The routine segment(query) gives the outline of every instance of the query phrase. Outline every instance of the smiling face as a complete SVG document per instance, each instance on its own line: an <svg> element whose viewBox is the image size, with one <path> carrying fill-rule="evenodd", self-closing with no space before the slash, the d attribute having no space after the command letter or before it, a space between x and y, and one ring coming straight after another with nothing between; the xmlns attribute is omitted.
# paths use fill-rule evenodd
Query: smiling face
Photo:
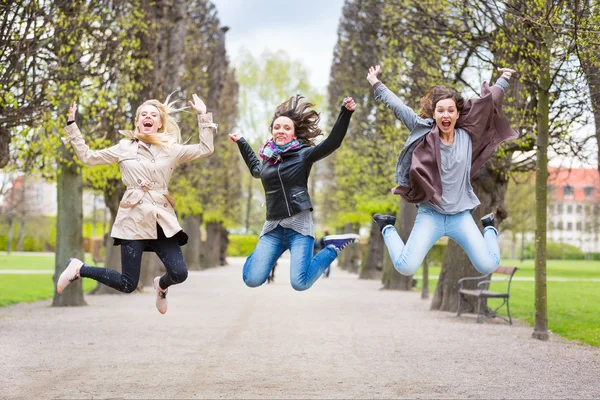
<svg viewBox="0 0 600 400"><path fill-rule="evenodd" d="M146 104L142 105L138 111L138 115L136 119L136 126L141 133L148 134L152 134L157 133L162 126L162 122L159 111L156 107L151 105Z"/></svg>
<svg viewBox="0 0 600 400"><path fill-rule="evenodd" d="M295 135L295 130L293 121L289 118L284 116L279 116L273 123L271 133L272 131L272 138L276 145L282 146L290 142L297 137Z"/></svg>
<svg viewBox="0 0 600 400"><path fill-rule="evenodd" d="M455 101L450 98L438 101L435 107L434 113L433 117L437 125L441 132L445 134L449 134L453 132L457 120L459 115Z"/></svg>

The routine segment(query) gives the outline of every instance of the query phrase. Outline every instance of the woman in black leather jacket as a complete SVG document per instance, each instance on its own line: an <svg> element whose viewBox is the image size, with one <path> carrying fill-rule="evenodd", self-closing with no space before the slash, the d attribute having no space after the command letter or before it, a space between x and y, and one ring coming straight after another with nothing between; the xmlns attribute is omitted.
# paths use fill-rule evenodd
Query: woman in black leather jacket
<svg viewBox="0 0 600 400"><path fill-rule="evenodd" d="M259 152L262 162L258 159L249 145L239 133L229 134L231 140L237 143L240 151L253 177L261 179L266 195L266 221L256 248L246 261L243 270L243 279L247 286L254 287L260 286L266 281L273 266L285 250L289 249L291 254L290 273L292 288L301 291L310 288L347 244L359 241L358 235L352 234L329 236L325 238L325 248L313 258L314 230L312 218L310 213L313 209L307 186L312 164L328 156L340 146L346 134L351 117L356 105L352 98L345 98L339 115L330 135L318 145L314 139L321 134L318 124L320 118L318 113L312 109L313 104L301 101L303 96L297 95L292 97L276 108L270 128L271 137Z"/></svg>

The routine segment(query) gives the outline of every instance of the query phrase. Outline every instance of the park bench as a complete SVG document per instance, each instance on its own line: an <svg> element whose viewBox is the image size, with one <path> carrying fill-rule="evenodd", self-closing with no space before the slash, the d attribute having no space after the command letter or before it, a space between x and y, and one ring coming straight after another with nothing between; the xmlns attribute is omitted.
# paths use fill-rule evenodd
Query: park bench
<svg viewBox="0 0 600 400"><path fill-rule="evenodd" d="M459 285L458 292L458 301L457 316L461 316L461 303L463 299L466 301L466 296L471 296L476 297L478 301L477 306L477 317L476 322L479 323L488 318L500 318L508 322L512 325L512 320L510 314L509 302L510 294L510 289L513 276L518 269L517 267L510 267L500 266L492 273L477 277L469 277L460 279L457 283ZM507 277L499 281L508 281L506 292L497 292L489 290L489 286L492 281L492 274L506 275ZM487 299L493 299L501 299L504 301L500 305L493 310L486 306L485 309L482 309L482 302ZM464 283L470 281L479 281L477 284L477 289L468 289L463 287ZM497 311L506 304L508 319L503 316L497 314ZM473 311L472 305L470 310ZM498 280L493 281L498 283Z"/></svg>

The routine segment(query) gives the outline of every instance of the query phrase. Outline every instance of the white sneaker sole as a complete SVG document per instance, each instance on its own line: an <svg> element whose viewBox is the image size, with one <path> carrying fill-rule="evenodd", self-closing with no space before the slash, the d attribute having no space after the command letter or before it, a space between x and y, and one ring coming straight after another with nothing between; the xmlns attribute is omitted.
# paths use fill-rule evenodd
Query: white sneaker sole
<svg viewBox="0 0 600 400"><path fill-rule="evenodd" d="M349 239L353 239L355 243L359 242L360 238L361 237L357 234L349 233L348 234L330 235L324 237L323 240L332 240L337 239L342 240Z"/></svg>
<svg viewBox="0 0 600 400"><path fill-rule="evenodd" d="M79 279L78 272L83 263L80 259L73 258L69 260L69 261L65 269L61 274L58 280L56 289L58 294L62 293L65 288L73 281Z"/></svg>

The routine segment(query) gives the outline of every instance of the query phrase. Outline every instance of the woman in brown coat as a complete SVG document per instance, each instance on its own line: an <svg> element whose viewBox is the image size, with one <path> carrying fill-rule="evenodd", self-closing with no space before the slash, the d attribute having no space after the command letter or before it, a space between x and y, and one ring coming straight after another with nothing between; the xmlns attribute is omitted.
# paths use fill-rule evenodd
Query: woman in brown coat
<svg viewBox="0 0 600 400"><path fill-rule="evenodd" d="M118 163L124 183L127 189L121 201L111 233L115 245L121 245L122 273L108 268L91 267L74 258L70 259L57 284L57 292L61 293L69 283L82 277L91 278L122 292L129 293L134 291L139 280L141 260L143 251L155 251L165 266L168 273L154 279L153 283L157 294L156 305L159 312L163 314L167 311L167 290L169 286L183 282L187 277L187 268L180 246L187 244L188 237L183 231L174 212L175 202L168 192L168 184L176 166L182 163L209 156L213 153L213 130L217 127L212 121L212 113L206 113L206 104L195 94L189 103L197 114L200 133L198 144L183 145L177 120L170 114L180 110L173 108L173 103L150 100L143 103L136 111L135 128L133 132L120 132L129 137L112 147L101 150L89 150L75 122L77 103L72 104L66 129L67 137L62 139L65 144L70 143L80 161L87 165L102 165Z"/></svg>
<svg viewBox="0 0 600 400"><path fill-rule="evenodd" d="M378 79L380 65L369 69L367 79L374 89L375 97L392 110L397 118L411 131L398 160L395 179L398 186L392 191L408 202L417 203L418 213L408 241L404 243L394 227L396 217L388 215L375 214L373 218L380 228L394 266L401 274L408 275L414 274L433 245L441 236L448 236L463 248L475 268L482 274L492 273L498 267L500 260L498 233L494 225L494 213L482 217L483 233L482 235L471 213L481 204L471 185L471 178L491 157L496 149L503 141L516 139L519 133L512 129L502 110L502 100L514 70L509 68L498 68L502 74L493 86L483 83L480 98L465 101L457 90L439 86L432 87L421 100L421 109L418 114L405 104Z"/></svg>

